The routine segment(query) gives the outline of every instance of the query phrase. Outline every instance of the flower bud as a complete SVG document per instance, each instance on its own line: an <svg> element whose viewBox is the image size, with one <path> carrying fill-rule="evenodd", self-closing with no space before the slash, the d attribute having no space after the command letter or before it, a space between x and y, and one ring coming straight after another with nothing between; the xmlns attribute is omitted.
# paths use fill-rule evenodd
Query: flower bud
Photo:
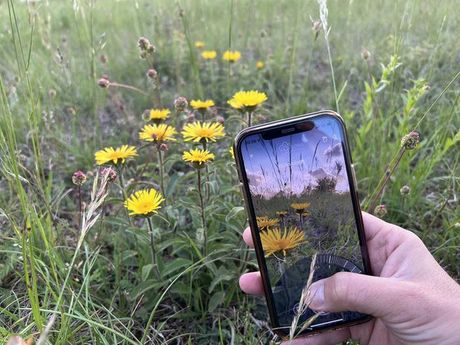
<svg viewBox="0 0 460 345"><path fill-rule="evenodd" d="M51 98L57 97L56 96L57 93L55 89L49 89L48 92L48 96Z"/></svg>
<svg viewBox="0 0 460 345"><path fill-rule="evenodd" d="M420 133L416 131L413 131L408 134L404 136L401 140L401 147L403 147L408 150L411 150L416 148L420 141Z"/></svg>
<svg viewBox="0 0 460 345"><path fill-rule="evenodd" d="M100 61L102 64L106 64L108 61L108 59L107 55L103 54L101 55L100 56Z"/></svg>
<svg viewBox="0 0 460 345"><path fill-rule="evenodd" d="M223 125L225 121L224 117L220 115L217 115L215 119L217 122Z"/></svg>
<svg viewBox="0 0 460 345"><path fill-rule="evenodd" d="M169 148L167 144L165 143L161 143L159 146L159 150L162 151L168 151Z"/></svg>
<svg viewBox="0 0 460 345"><path fill-rule="evenodd" d="M81 171L77 171L73 173L72 177L72 181L74 185L80 186L84 184L87 180L87 176Z"/></svg>
<svg viewBox="0 0 460 345"><path fill-rule="evenodd" d="M186 98L181 96L179 97L177 97L174 101L174 106L177 112L181 112L185 110L187 108L188 104L188 102Z"/></svg>
<svg viewBox="0 0 460 345"><path fill-rule="evenodd" d="M102 88L108 88L110 86L110 82L107 78L103 77L98 80L98 85Z"/></svg>
<svg viewBox="0 0 460 345"><path fill-rule="evenodd" d="M157 75L157 71L154 69L152 68L148 70L146 74L150 79L156 79L158 74Z"/></svg>
<svg viewBox="0 0 460 345"><path fill-rule="evenodd" d="M109 182L113 182L115 181L117 177L117 173L116 170L111 167L105 167L100 170L100 175L103 177L107 176L107 181Z"/></svg>
<svg viewBox="0 0 460 345"><path fill-rule="evenodd" d="M381 204L382 205L377 205L374 210L374 215L380 218L384 217L387 213L387 209L385 205Z"/></svg>
<svg viewBox="0 0 460 345"><path fill-rule="evenodd" d="M141 51L146 51L150 45L151 45L149 40L148 39L144 37L140 37L138 40L138 46Z"/></svg>
<svg viewBox="0 0 460 345"><path fill-rule="evenodd" d="M405 185L401 187L400 190L400 194L403 196L410 194L410 187L407 185Z"/></svg>
<svg viewBox="0 0 460 345"><path fill-rule="evenodd" d="M371 53L365 48L363 48L361 52L361 57L365 60L367 61L371 56Z"/></svg>

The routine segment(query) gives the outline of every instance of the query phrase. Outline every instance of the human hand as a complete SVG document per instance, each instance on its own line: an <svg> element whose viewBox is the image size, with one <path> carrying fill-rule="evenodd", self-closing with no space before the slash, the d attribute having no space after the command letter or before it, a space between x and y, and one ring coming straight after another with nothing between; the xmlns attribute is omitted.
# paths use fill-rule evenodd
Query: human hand
<svg viewBox="0 0 460 345"><path fill-rule="evenodd" d="M363 218L370 260L374 276L345 272L341 272L312 284L310 288L312 299L310 306L313 310L329 312L354 311L372 315L376 318L366 323L310 337L297 339L289 343L293 345L305 345L334 344L350 339L357 340L362 344L377 345L381 344L454 345L460 344L460 286L440 267L421 240L413 233L363 212ZM260 272L245 273L240 278L240 287L246 293L256 295L264 294ZM242 235L248 245L253 247L252 235L248 227Z"/></svg>

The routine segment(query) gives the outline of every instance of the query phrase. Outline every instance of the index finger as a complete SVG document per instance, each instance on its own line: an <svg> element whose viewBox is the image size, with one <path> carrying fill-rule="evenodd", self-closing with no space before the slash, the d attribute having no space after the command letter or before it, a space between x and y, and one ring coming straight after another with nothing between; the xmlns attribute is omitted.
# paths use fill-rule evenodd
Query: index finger
<svg viewBox="0 0 460 345"><path fill-rule="evenodd" d="M249 247L254 248L254 244L252 236L251 230L248 226L244 231L243 234L243 238L245 242Z"/></svg>

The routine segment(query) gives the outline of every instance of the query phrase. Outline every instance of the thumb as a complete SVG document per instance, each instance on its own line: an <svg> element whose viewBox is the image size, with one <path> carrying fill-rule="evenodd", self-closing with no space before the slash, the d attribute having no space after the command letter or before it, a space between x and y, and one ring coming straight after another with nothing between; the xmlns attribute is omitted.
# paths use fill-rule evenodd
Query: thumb
<svg viewBox="0 0 460 345"><path fill-rule="evenodd" d="M312 299L309 307L316 311L332 312L349 311L354 311L372 315L376 317L382 317L393 310L395 302L397 303L401 296L400 285L394 279L377 277L354 273L344 272L339 272L328 278L320 280L312 284L310 288L310 294Z"/></svg>

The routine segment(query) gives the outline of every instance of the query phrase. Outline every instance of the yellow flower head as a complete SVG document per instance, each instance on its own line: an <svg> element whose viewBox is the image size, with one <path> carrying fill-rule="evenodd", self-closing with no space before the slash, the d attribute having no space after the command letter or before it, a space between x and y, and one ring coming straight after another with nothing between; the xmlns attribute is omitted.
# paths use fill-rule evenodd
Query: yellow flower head
<svg viewBox="0 0 460 345"><path fill-rule="evenodd" d="M296 213L302 214L306 212L306 209L308 209L310 205L310 203L306 202L302 202L304 203L292 203L290 207L294 209Z"/></svg>
<svg viewBox="0 0 460 345"><path fill-rule="evenodd" d="M224 127L219 123L215 122L211 123L207 122L202 123L198 121L193 123L187 124L184 127L182 133L185 141L204 142L212 141L214 142L219 138L223 137L225 135L224 131Z"/></svg>
<svg viewBox="0 0 460 345"><path fill-rule="evenodd" d="M197 110L205 110L215 105L214 101L207 99L209 100L192 100L190 103L191 107Z"/></svg>
<svg viewBox="0 0 460 345"><path fill-rule="evenodd" d="M260 236L265 255L268 256L280 251L286 256L286 251L290 250L295 248L301 244L306 242L303 232L299 228L295 227L290 227L292 228L282 230L279 228L275 228L260 232Z"/></svg>
<svg viewBox="0 0 460 345"><path fill-rule="evenodd" d="M100 150L95 153L95 160L98 165L102 165L110 162L114 164L123 163L128 159L137 156L137 149L133 146L124 145L115 149L112 147L107 147L101 150Z"/></svg>
<svg viewBox="0 0 460 345"><path fill-rule="evenodd" d="M262 217L257 217L257 224L259 228L259 229L263 230L276 225L279 223L279 219L269 218L265 216L264 216Z"/></svg>
<svg viewBox="0 0 460 345"><path fill-rule="evenodd" d="M266 93L252 90L250 91L242 91L236 92L233 96L227 103L232 107L236 109L247 110L252 110L267 100Z"/></svg>
<svg viewBox="0 0 460 345"><path fill-rule="evenodd" d="M278 217L283 218L287 216L288 212L283 210L284 211L277 211L276 214Z"/></svg>
<svg viewBox="0 0 460 345"><path fill-rule="evenodd" d="M195 43L195 47L199 49L204 47L205 45L206 44L202 41L196 41Z"/></svg>
<svg viewBox="0 0 460 345"><path fill-rule="evenodd" d="M148 217L156 213L159 208L161 204L164 200L163 196L159 192L154 189L150 189L148 190L141 190L134 193L124 202L124 206L126 207L129 212L129 216L143 216Z"/></svg>
<svg viewBox="0 0 460 345"><path fill-rule="evenodd" d="M205 164L213 160L214 160L215 156L214 154L207 150L199 149L191 149L193 150L186 151L184 152L182 157L184 161L192 163L195 167L199 168L204 167Z"/></svg>
<svg viewBox="0 0 460 345"><path fill-rule="evenodd" d="M263 69L265 67L265 63L264 62L259 60L259 61L256 62L256 68L259 69Z"/></svg>
<svg viewBox="0 0 460 345"><path fill-rule="evenodd" d="M139 133L139 139L150 142L176 141L174 137L177 133L174 127L166 124L157 124L151 125L149 124L144 126L142 130Z"/></svg>
<svg viewBox="0 0 460 345"><path fill-rule="evenodd" d="M241 57L241 53L238 51L230 51L228 50L223 53L223 60L231 62L235 62L239 60Z"/></svg>
<svg viewBox="0 0 460 345"><path fill-rule="evenodd" d="M149 113L149 119L152 120L164 120L168 118L170 113L170 110L168 109L151 109Z"/></svg>
<svg viewBox="0 0 460 345"><path fill-rule="evenodd" d="M201 53L201 57L206 60L211 60L216 58L217 54L218 53L214 50L206 50Z"/></svg>

